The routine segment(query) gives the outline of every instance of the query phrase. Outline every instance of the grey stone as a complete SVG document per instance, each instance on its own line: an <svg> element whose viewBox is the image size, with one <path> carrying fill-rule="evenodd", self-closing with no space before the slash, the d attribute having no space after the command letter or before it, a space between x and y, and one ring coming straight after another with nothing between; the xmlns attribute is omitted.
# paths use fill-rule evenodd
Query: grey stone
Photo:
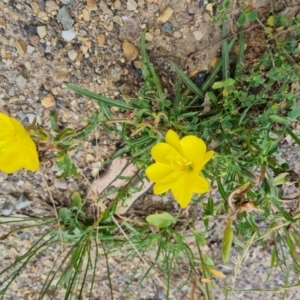
<svg viewBox="0 0 300 300"><path fill-rule="evenodd" d="M20 210L30 205L31 203L31 201L30 201L22 194L19 198L15 203L16 209L19 210Z"/></svg>
<svg viewBox="0 0 300 300"><path fill-rule="evenodd" d="M8 216L12 214L10 213L12 213L14 209L14 205L11 203L7 201L2 205L1 210L1 214L5 216Z"/></svg>
<svg viewBox="0 0 300 300"><path fill-rule="evenodd" d="M19 88L22 89L24 88L27 82L26 78L21 74L16 78L16 83Z"/></svg>
<svg viewBox="0 0 300 300"><path fill-rule="evenodd" d="M71 29L74 23L74 21L71 17L69 10L68 10L65 6L61 8L58 13L58 17L64 29L67 30Z"/></svg>
<svg viewBox="0 0 300 300"><path fill-rule="evenodd" d="M111 16L113 16L113 12L111 11L105 2L105 1L102 0L99 5L99 6L103 13L104 14Z"/></svg>
<svg viewBox="0 0 300 300"><path fill-rule="evenodd" d="M13 87L9 89L9 96L15 96L15 88Z"/></svg>
<svg viewBox="0 0 300 300"><path fill-rule="evenodd" d="M172 32L173 31L173 27L171 23L167 22L168 23L163 24L161 27L162 30L166 32Z"/></svg>

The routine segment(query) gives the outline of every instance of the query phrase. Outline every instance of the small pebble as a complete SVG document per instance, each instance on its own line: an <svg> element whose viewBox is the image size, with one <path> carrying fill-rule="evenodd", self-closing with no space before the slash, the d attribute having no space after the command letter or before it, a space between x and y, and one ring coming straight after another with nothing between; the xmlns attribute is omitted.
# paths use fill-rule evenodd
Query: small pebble
<svg viewBox="0 0 300 300"><path fill-rule="evenodd" d="M122 46L122 49L125 56L129 61L131 61L135 60L138 56L139 55L139 51L137 47L131 43L131 42L125 41Z"/></svg>
<svg viewBox="0 0 300 300"><path fill-rule="evenodd" d="M17 75L16 82L17 86L21 89L23 89L25 86L27 82L26 78L21 74L18 76Z"/></svg>
<svg viewBox="0 0 300 300"><path fill-rule="evenodd" d="M2 215L7 216L11 215L14 209L14 205L11 203L7 201L2 205L2 206L0 210Z"/></svg>
<svg viewBox="0 0 300 300"><path fill-rule="evenodd" d="M58 17L64 29L67 30L71 29L74 23L74 21L71 17L71 15L68 9L64 6L59 10L58 15Z"/></svg>
<svg viewBox="0 0 300 300"><path fill-rule="evenodd" d="M48 95L41 100L42 105L46 108L49 108L55 106L56 103L54 97L50 92Z"/></svg>
<svg viewBox="0 0 300 300"><path fill-rule="evenodd" d="M167 22L168 23L163 24L161 27L162 30L166 32L172 32L173 30L173 25L172 27L171 23Z"/></svg>
<svg viewBox="0 0 300 300"><path fill-rule="evenodd" d="M31 54L35 51L35 47L34 47L30 45L27 46L27 51L25 51L29 54Z"/></svg>
<svg viewBox="0 0 300 300"><path fill-rule="evenodd" d="M74 50L69 51L68 53L68 57L73 61L77 58L78 54L78 52L77 51L73 49Z"/></svg>
<svg viewBox="0 0 300 300"><path fill-rule="evenodd" d="M38 26L37 28L37 32L40 38L43 39L45 36L46 38L47 32L47 27L45 26Z"/></svg>
<svg viewBox="0 0 300 300"><path fill-rule="evenodd" d="M166 23L171 17L173 13L173 9L169 7L168 7L159 15L158 20L158 21L162 23Z"/></svg>
<svg viewBox="0 0 300 300"><path fill-rule="evenodd" d="M98 33L97 40L100 45L105 45L106 43L106 35L104 33L100 33L99 35Z"/></svg>
<svg viewBox="0 0 300 300"><path fill-rule="evenodd" d="M204 36L206 33L205 31L194 31L193 34L196 41L200 41Z"/></svg>
<svg viewBox="0 0 300 300"><path fill-rule="evenodd" d="M111 16L115 15L113 13L109 8L106 3L106 1L102 0L101 0L99 4L100 9L101 9L103 14L106 15Z"/></svg>
<svg viewBox="0 0 300 300"><path fill-rule="evenodd" d="M137 9L138 5L134 0L127 0L127 10L131 11L135 11Z"/></svg>
<svg viewBox="0 0 300 300"><path fill-rule="evenodd" d="M69 30L67 31L62 31L62 37L64 40L69 42L73 40L77 35L79 33L73 30Z"/></svg>

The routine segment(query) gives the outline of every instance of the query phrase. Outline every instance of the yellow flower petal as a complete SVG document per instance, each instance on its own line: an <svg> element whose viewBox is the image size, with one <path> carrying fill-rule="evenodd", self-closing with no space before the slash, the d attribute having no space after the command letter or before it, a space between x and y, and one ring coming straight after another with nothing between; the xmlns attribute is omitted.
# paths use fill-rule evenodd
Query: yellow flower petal
<svg viewBox="0 0 300 300"><path fill-rule="evenodd" d="M196 172L200 172L208 161L213 157L214 153L214 152L215 151L211 150L207 152L206 152L203 158L195 161L194 164L194 168Z"/></svg>
<svg viewBox="0 0 300 300"><path fill-rule="evenodd" d="M183 137L180 141L180 143L184 152L185 157L188 161L193 162L200 160L202 160L206 152L206 146L203 140L195 136L191 135Z"/></svg>
<svg viewBox="0 0 300 300"><path fill-rule="evenodd" d="M29 169L27 170L35 171L39 169L39 164L38 155L35 144L30 137L29 133L22 125L19 121L4 114L0 113L0 126L1 130L0 137L0 171L7 173L12 173L17 171L22 168Z"/></svg>
<svg viewBox="0 0 300 300"><path fill-rule="evenodd" d="M151 154L157 163L158 162L165 164L169 164L171 165L175 161L175 157L179 157L182 158L182 156L170 145L166 143L157 143L151 150Z"/></svg>
<svg viewBox="0 0 300 300"><path fill-rule="evenodd" d="M167 144L168 144L174 148L180 155L184 157L184 152L182 148L178 134L172 130L168 130L168 131L165 138Z"/></svg>
<svg viewBox="0 0 300 300"><path fill-rule="evenodd" d="M196 173L190 173L192 174L188 174L188 182L190 186L190 189L195 193L205 193L209 191L210 187L210 186L206 179Z"/></svg>
<svg viewBox="0 0 300 300"><path fill-rule="evenodd" d="M160 163L157 163L150 165L146 170L145 172L150 181L157 182L162 180L167 176L174 172L174 167L170 165Z"/></svg>
<svg viewBox="0 0 300 300"><path fill-rule="evenodd" d="M194 193L206 193L209 189L210 187L208 182L204 178L199 175L195 173L184 173L186 174L182 175L180 179L172 183L171 190L173 195L176 200L180 205L182 208L186 208L190 202Z"/></svg>
<svg viewBox="0 0 300 300"><path fill-rule="evenodd" d="M193 190L192 190L190 185L189 184L189 178L188 174L184 174L181 178L172 184L171 190L173 195L176 200L180 205L182 208L186 208L190 202L192 198L193 194Z"/></svg>
<svg viewBox="0 0 300 300"><path fill-rule="evenodd" d="M155 183L153 187L153 191L155 195L162 194L166 192L171 189L171 188L173 184L172 180L170 183L170 181L168 182L163 182L165 183L158 182L160 183Z"/></svg>

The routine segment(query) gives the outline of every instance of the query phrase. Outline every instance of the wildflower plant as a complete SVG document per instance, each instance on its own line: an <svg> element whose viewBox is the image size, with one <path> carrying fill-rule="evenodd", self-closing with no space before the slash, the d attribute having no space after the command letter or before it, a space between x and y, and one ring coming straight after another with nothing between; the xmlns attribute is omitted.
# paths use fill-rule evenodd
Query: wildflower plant
<svg viewBox="0 0 300 300"><path fill-rule="evenodd" d="M93 220L86 218L85 208L87 201L77 194L73 194L72 207L59 210L57 228L44 233L49 237L48 244L61 242L69 244L70 250L64 260L62 274L60 267L50 273L40 295L40 300L50 288L56 275L59 279L53 295L61 284L66 288L66 299L72 298L76 284L81 286L79 298L83 295L86 275L90 269L94 272L100 255L106 259L110 288L112 289L109 273L108 256L123 249L127 259L138 256L146 270L141 282L155 273L166 291L166 299L172 298L172 276L176 271L180 272L182 263L189 266L185 283L195 278L194 286L202 292L206 299L211 299L212 286L218 286L226 295L237 290L234 284L223 284L224 274L218 258L212 258L203 250L213 230L210 225L212 220L220 221L223 238L219 256L233 269L234 278L238 277L242 263L250 247L259 243L266 248L271 247L271 269L285 264L288 279L292 268L298 277L300 268L297 258L300 244L298 236L300 211L298 207L290 209L284 201L282 186L288 181L289 166L278 151L280 141L287 133L300 146L300 140L293 126L300 116L299 103L300 97L295 88L295 81L299 79L299 68L295 61L300 53L296 42L300 35L298 15L288 20L284 16L274 15L263 24L249 6L245 8L238 20L239 29L243 29L247 22L256 21L274 47L249 64L244 60L245 50L245 31L241 30L237 37L227 38L225 20L231 1L225 1L216 20L223 20L222 33L222 54L211 73L202 85L198 87L174 62L169 61L177 76L174 80L174 91L164 89L154 66L147 56L144 31L141 41L142 71L144 82L136 97L124 96L124 101L114 100L70 84L66 84L71 90L97 101L100 109L90 118L87 126L78 131L68 128L61 131L57 125L56 116L52 115L52 132L37 126L31 135L40 148L44 145L45 149L54 148L58 165L65 170L63 176L78 175L67 151L79 147L79 141L87 137L100 123L107 132L119 135L123 143L122 147L112 156L111 161L125 153L140 169L133 177L126 177L126 184L119 190L117 195ZM155 194L165 193L170 190L182 209L195 202L201 209L205 232L197 231L194 218L184 218L182 211L160 212L147 216L143 220L116 216L116 209L119 202L125 202L135 190L132 184L133 179L144 173L154 183L153 190ZM38 243L27 254L19 258L18 262L29 260L41 249ZM113 106L124 112L125 118L117 119L109 109ZM232 50L236 43L239 49L235 56L235 64L231 64ZM233 265L231 251L233 247L240 252ZM286 29L279 40L276 30L277 26ZM151 261L148 255L148 251L154 248L156 256ZM20 273L18 268L9 278L9 283ZM93 262L90 254L94 246L97 253ZM187 240L192 237L196 247L192 248ZM212 194L212 187L217 188L217 194ZM98 245L102 246L102 253L98 253ZM4 296L8 285L0 293ZM283 290L290 289L287 284ZM91 286L89 297L93 294Z"/></svg>

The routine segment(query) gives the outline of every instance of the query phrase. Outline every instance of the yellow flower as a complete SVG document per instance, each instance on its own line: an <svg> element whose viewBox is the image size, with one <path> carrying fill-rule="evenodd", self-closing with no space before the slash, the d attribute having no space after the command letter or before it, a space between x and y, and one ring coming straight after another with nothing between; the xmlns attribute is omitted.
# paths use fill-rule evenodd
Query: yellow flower
<svg viewBox="0 0 300 300"><path fill-rule="evenodd" d="M0 112L0 171L7 173L12 173L17 171L22 168L29 169L27 170L35 171L39 169L39 162L37 150L35 144L31 138L29 133L23 126L19 121Z"/></svg>
<svg viewBox="0 0 300 300"><path fill-rule="evenodd" d="M180 141L178 134L172 130L169 130L165 136L166 143L157 143L151 150L151 154L156 162L148 167L146 170L146 174L150 181L155 182L153 189L155 194L159 194L164 193L170 190L175 198L182 208L187 207L191 200L193 193L204 193L208 191L210 187L207 181L200 172L208 161L212 158L214 151L210 151L206 152L206 146L203 140L195 136L191 135L185 136Z"/></svg>

